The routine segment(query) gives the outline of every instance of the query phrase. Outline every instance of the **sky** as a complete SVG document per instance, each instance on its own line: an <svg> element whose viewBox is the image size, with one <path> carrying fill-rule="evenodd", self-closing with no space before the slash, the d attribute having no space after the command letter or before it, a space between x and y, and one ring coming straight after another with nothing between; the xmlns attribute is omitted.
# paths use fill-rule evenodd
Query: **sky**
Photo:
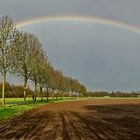
<svg viewBox="0 0 140 140"><path fill-rule="evenodd" d="M33 0L0 0L0 17L4 15L8 15L12 17L15 23L21 23L27 20L32 19L33 23L22 27L23 30L29 32L33 33L37 35L41 41L46 52L53 66L58 70L62 70L65 75L71 76L77 79L89 89L94 91L98 90L113 91L140 91L140 31L140 1L138 0L41 0L37 1ZM96 17L118 23L123 23L123 25L128 25L139 30L136 32L127 29L109 25L101 23L92 22L76 21L72 20L66 21L63 20L59 21L46 22L34 23L34 19L38 19L41 17L52 17L60 17L62 16L67 17ZM8 75L8 81L12 83L22 83L22 81L17 78Z"/></svg>

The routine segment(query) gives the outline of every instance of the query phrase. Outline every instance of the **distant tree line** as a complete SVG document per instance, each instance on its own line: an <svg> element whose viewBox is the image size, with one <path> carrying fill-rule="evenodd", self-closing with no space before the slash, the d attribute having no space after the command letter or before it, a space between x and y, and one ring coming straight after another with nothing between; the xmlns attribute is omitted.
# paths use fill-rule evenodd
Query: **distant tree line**
<svg viewBox="0 0 140 140"><path fill-rule="evenodd" d="M100 91L96 91L94 92L88 92L87 91L86 96L93 97L140 97L140 93L138 90L137 92L133 91L129 93L125 92L118 91L114 92L113 91L111 92Z"/></svg>
<svg viewBox="0 0 140 140"><path fill-rule="evenodd" d="M8 98L23 98L23 89L24 89L22 85L14 85L7 82L6 81L5 88L5 97ZM26 90L27 94L27 96L32 97L33 93L34 93L29 87L29 85ZM1 93L2 89L2 83L0 83L0 92ZM0 97L1 98L2 97L1 94L0 93Z"/></svg>
<svg viewBox="0 0 140 140"><path fill-rule="evenodd" d="M7 85L6 82L6 77L8 72L13 75L15 75L19 77L23 80L24 84L23 87L17 86L9 86L11 89L6 92L6 96L13 97L11 94L14 94L14 96L19 97L24 97L24 101L26 102L27 95L27 91L30 91L34 97L34 101L36 101L36 97L39 96L41 97L41 100L43 100L44 90L46 93L48 98L51 90L51 95L53 98L62 97L67 95L68 96L83 96L85 95L87 91L85 86L81 84L78 80L67 76L64 76L62 72L54 69L51 64L50 64L47 56L43 49L42 45L40 41L36 35L21 31L19 31L10 16L4 16L0 18L0 70L2 78L1 90L2 92L2 104L4 107L5 103L5 92L6 88L8 89L8 83ZM34 92L31 92L30 90L27 86L29 80L33 81L34 87ZM18 90L14 93L11 91L14 89Z"/></svg>

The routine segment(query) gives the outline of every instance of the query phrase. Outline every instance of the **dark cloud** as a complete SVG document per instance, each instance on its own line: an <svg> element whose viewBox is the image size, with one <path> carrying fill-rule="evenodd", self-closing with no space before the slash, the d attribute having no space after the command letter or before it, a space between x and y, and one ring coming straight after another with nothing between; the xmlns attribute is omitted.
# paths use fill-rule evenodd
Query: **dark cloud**
<svg viewBox="0 0 140 140"><path fill-rule="evenodd" d="M78 79L83 83L90 89L99 90L101 89L106 90L125 90L123 91L139 90L140 77L139 74L140 68L139 61L140 57L139 55L140 49L139 45L140 35L136 33L108 26L96 24L87 24L89 25L81 24L74 24L70 23L64 24L63 22L58 24L49 24L45 23L26 27L23 29L25 30L36 33L42 41L50 59L55 68L63 70L66 75L70 75Z"/></svg>
<svg viewBox="0 0 140 140"><path fill-rule="evenodd" d="M0 0L0 15L2 15L7 14L12 16L16 19L23 19L35 17L40 16L55 15L67 15L65 16L72 15L97 16L107 18L109 18L113 20L117 20L126 22L138 25L140 24L140 19L139 15L140 11L140 1L138 0L85 0L58 0L41 0L37 1L33 0L23 0L25 1L17 0Z"/></svg>
<svg viewBox="0 0 140 140"><path fill-rule="evenodd" d="M72 23L49 24L47 23L34 25L25 27L24 30L32 32L37 34L43 43L45 49L51 61L55 68L63 70L66 75L72 76L78 79L88 87L88 89L99 90L122 90L127 91L136 90L140 90L140 74L139 76L140 67L139 63L140 57L139 53L140 51L139 42L140 38L140 34L121 29L103 25L99 24L76 24ZM22 1L18 0L0 0L0 16L6 15L10 15L16 20L22 20L24 19L42 16L57 16L64 15L69 16L73 15L86 16L97 16L110 19L112 20L126 22L138 26L140 25L140 19L139 15L140 11L140 1L138 0L81 0L41 0L37 1L33 0L26 0ZM8 80L11 81L16 80L9 76Z"/></svg>

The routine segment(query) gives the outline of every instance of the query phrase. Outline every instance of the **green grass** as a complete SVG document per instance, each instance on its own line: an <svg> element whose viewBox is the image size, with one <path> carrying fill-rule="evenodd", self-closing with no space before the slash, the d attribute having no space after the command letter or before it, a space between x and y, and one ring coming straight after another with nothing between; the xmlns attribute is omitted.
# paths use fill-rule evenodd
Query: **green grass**
<svg viewBox="0 0 140 140"><path fill-rule="evenodd" d="M22 98L5 98L6 105L7 104L15 104L18 103L16 104L24 103L24 99ZM32 100L32 98L27 98L27 100L26 98L27 102L31 102ZM0 105L2 101L2 100L0 97ZM38 100L39 100L39 99L38 98Z"/></svg>
<svg viewBox="0 0 140 140"><path fill-rule="evenodd" d="M16 116L20 115L26 111L38 106L45 104L46 104L46 102L42 102L38 101L35 103L30 103L28 102L27 104L17 105L19 104L14 104L10 105L12 104L9 105L9 104L4 107L0 107L0 121L6 120L10 118L12 118ZM12 101L14 100L13 98Z"/></svg>
<svg viewBox="0 0 140 140"><path fill-rule="evenodd" d="M26 105L19 105L21 106L17 106L5 107L0 107L0 120L5 120L12 117L19 115L23 112L27 110L32 109L32 106Z"/></svg>
<svg viewBox="0 0 140 140"><path fill-rule="evenodd" d="M20 104L24 104L24 99L22 98L5 98L6 105ZM27 103L32 103L32 98L26 98ZM68 97L63 97L63 99L74 99L71 97L72 98ZM2 104L2 100L0 97L0 107ZM40 102L40 98L37 98L37 102ZM49 97L49 102L52 101L51 97L50 99ZM44 98L43 98L45 102L46 100L45 96ZM60 100L62 99L57 99Z"/></svg>

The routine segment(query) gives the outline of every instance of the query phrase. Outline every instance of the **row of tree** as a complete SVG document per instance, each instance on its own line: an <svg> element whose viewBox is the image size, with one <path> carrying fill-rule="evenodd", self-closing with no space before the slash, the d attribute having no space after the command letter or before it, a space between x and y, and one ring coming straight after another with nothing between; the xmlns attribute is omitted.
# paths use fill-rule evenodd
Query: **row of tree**
<svg viewBox="0 0 140 140"><path fill-rule="evenodd" d="M6 81L5 88L5 97L8 98L23 98L23 86L21 85L17 85L11 84L7 82ZM28 97L32 97L33 93L34 93L33 90L32 91L28 85L26 91ZM2 91L2 83L0 83L0 91ZM0 99L2 97L0 93Z"/></svg>
<svg viewBox="0 0 140 140"><path fill-rule="evenodd" d="M40 90L41 99L43 99L43 92L45 88L48 92L51 88L52 92L53 96L57 95L63 96L64 94L75 95L85 94L86 93L86 89L84 85L83 85L77 80L70 77L64 76L62 72L60 71L55 70L49 62L45 52L44 53L42 45L36 35L28 33L24 33L23 31L19 31L16 27L12 20L9 16L4 16L0 18L0 70L2 77L2 101L3 107L5 104L5 90L6 76L8 72L22 78L24 82L24 88L23 90L24 100L26 103L26 99L27 95L26 96L27 84L30 79L34 84L35 90L33 95L35 100L36 100L38 86Z"/></svg>
<svg viewBox="0 0 140 140"><path fill-rule="evenodd" d="M98 91L90 92L92 91L88 92L87 91L86 96L91 97L140 97L140 93L138 90L137 92L133 91L129 93L127 92L118 91L114 92L113 90L112 92Z"/></svg>

